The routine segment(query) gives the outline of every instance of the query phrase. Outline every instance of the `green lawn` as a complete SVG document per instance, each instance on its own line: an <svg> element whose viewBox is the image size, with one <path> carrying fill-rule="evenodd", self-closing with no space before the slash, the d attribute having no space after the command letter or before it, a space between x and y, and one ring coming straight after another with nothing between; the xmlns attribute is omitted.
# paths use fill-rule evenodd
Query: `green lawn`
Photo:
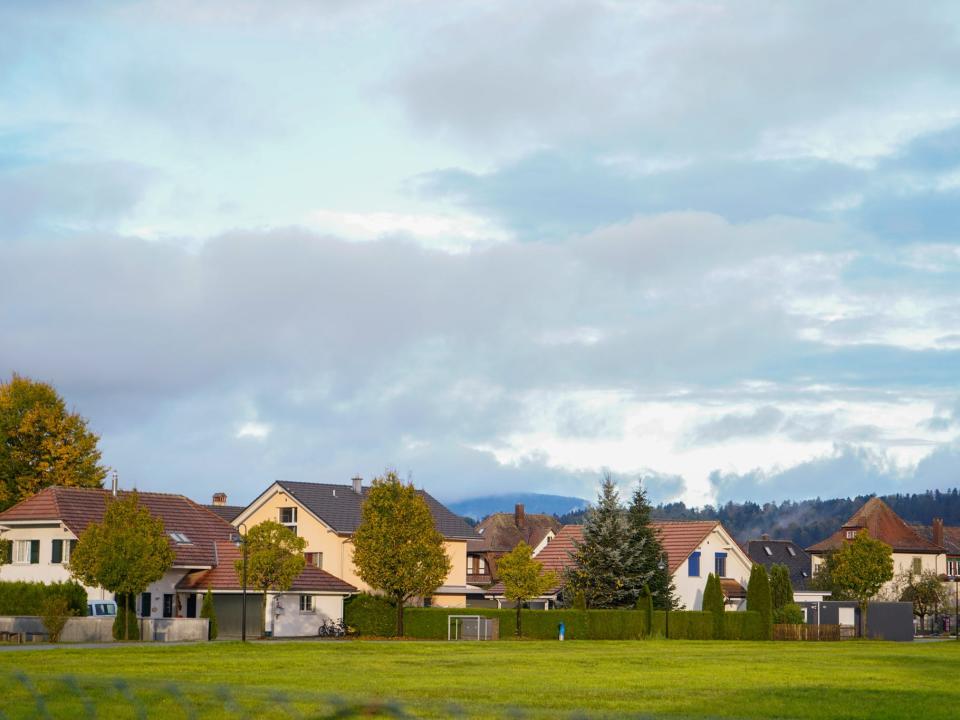
<svg viewBox="0 0 960 720"><path fill-rule="evenodd" d="M41 694L51 717L104 717L137 717L137 707L149 717L263 717L275 710L274 717L334 717L328 698L334 695L347 701L395 700L416 717L443 717L453 714L451 703L461 706L468 718L521 717L535 718L596 717L794 718L945 718L955 716L960 705L960 642L900 644L876 642L810 643L688 642L683 641L446 643L442 642L353 642L218 644L180 646L138 646L90 650L63 648L45 651L0 652L0 708L8 718L35 718L39 711L25 684ZM191 702L207 703L194 715L183 709L163 684L173 680ZM285 693L293 706L281 712L275 692ZM117 677L127 680L126 689L108 685ZM74 676L72 690L63 676Z"/></svg>

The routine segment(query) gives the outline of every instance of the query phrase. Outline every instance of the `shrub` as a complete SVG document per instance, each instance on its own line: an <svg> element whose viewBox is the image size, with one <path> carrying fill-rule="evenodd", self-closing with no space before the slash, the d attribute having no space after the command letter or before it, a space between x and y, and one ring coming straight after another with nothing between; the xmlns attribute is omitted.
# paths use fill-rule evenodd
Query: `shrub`
<svg viewBox="0 0 960 720"><path fill-rule="evenodd" d="M12 559L12 541L0 539L0 566L11 563Z"/></svg>
<svg viewBox="0 0 960 720"><path fill-rule="evenodd" d="M774 611L778 610L787 605L794 603L793 589L791 584L789 570L786 565L780 564L775 564L771 567L769 576L772 606Z"/></svg>
<svg viewBox="0 0 960 720"><path fill-rule="evenodd" d="M773 616L773 622L776 624L788 624L795 625L804 624L804 619L802 607L794 603L785 605L779 609L774 611Z"/></svg>
<svg viewBox="0 0 960 720"><path fill-rule="evenodd" d="M40 613L41 620L48 634L51 643L57 643L70 616L74 614L70 607L69 601L64 596L51 595L44 599Z"/></svg>
<svg viewBox="0 0 960 720"><path fill-rule="evenodd" d="M587 605L586 596L583 591L577 591L574 596L573 609L583 611L587 611Z"/></svg>
<svg viewBox="0 0 960 720"><path fill-rule="evenodd" d="M86 615L87 593L81 585L73 581L49 584L34 582L14 581L10 582L0 582L0 615L40 615L45 599L53 597L60 597L66 599L69 610L75 615Z"/></svg>
<svg viewBox="0 0 960 720"><path fill-rule="evenodd" d="M769 579L765 567L759 564L753 564L747 590L747 610L759 612L763 618L763 623L766 630L766 639L772 639L772 603Z"/></svg>
<svg viewBox="0 0 960 720"><path fill-rule="evenodd" d="M653 619L654 607L652 594L648 586L644 584L643 592L637 603L637 609L643 612L647 636L652 635L654 626Z"/></svg>
<svg viewBox="0 0 960 720"><path fill-rule="evenodd" d="M218 635L218 624L211 591L208 587L203 599L200 614L200 618L207 618L209 622L208 640L215 640Z"/></svg>
<svg viewBox="0 0 960 720"><path fill-rule="evenodd" d="M140 629L138 619L136 615L134 599L129 597L129 604L127 601L127 596L121 595L117 595L117 614L112 627L112 635L115 640L140 640ZM126 622L129 632L125 635L124 628ZM128 603L130 607L129 613L127 607Z"/></svg>
<svg viewBox="0 0 960 720"><path fill-rule="evenodd" d="M720 640L724 634L723 626L725 611L725 607L723 594L719 579L715 574L709 573L703 597L702 606L703 611L709 612L713 615L714 623L714 628L713 637Z"/></svg>
<svg viewBox="0 0 960 720"><path fill-rule="evenodd" d="M767 638L764 628L763 619L759 613L754 611L744 612L726 612L723 619L723 631L722 638L726 640L762 640Z"/></svg>
<svg viewBox="0 0 960 720"><path fill-rule="evenodd" d="M366 593L362 593L346 600L344 604L344 623L358 634L363 636L384 637L393 637L396 632L396 609L392 602L381 596L377 596Z"/></svg>

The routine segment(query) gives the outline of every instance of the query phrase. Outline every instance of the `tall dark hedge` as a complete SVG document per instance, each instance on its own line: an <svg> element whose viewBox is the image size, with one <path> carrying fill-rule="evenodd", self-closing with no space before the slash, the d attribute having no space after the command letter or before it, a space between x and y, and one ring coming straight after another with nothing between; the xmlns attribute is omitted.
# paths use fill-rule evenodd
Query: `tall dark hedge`
<svg viewBox="0 0 960 720"><path fill-rule="evenodd" d="M208 588L203 598L200 614L200 618L207 618L209 622L208 635L208 640L215 640L218 636L218 623L211 590Z"/></svg>
<svg viewBox="0 0 960 720"><path fill-rule="evenodd" d="M770 581L772 605L774 611L779 610L790 604L794 604L794 599L793 590L789 570L786 565L780 564L774 564L770 570Z"/></svg>
<svg viewBox="0 0 960 720"><path fill-rule="evenodd" d="M47 598L61 597L67 600L70 611L79 616L87 615L87 593L81 585L73 581L47 584L36 582L10 581L0 583L0 615L39 615Z"/></svg>
<svg viewBox="0 0 960 720"><path fill-rule="evenodd" d="M644 613L648 636L653 634L654 624L653 620L654 606L654 599L651 591L648 585L644 585L643 594L638 601L637 609Z"/></svg>
<svg viewBox="0 0 960 720"><path fill-rule="evenodd" d="M702 606L703 611L709 612L713 614L714 622L714 637L720 640L723 636L723 626L725 610L723 594L719 579L715 574L709 573L703 597Z"/></svg>
<svg viewBox="0 0 960 720"><path fill-rule="evenodd" d="M765 567L759 564L753 564L747 590L747 610L760 613L763 625L766 631L766 639L772 639L773 612L770 585L768 576Z"/></svg>

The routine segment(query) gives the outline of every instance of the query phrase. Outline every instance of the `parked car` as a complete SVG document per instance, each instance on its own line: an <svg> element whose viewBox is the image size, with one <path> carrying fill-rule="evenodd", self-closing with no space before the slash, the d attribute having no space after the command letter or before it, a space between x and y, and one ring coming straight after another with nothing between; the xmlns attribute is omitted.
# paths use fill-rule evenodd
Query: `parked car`
<svg viewBox="0 0 960 720"><path fill-rule="evenodd" d="M108 616L112 617L117 615L117 605L115 601L104 600L102 601L92 601L88 602L88 616L104 617Z"/></svg>

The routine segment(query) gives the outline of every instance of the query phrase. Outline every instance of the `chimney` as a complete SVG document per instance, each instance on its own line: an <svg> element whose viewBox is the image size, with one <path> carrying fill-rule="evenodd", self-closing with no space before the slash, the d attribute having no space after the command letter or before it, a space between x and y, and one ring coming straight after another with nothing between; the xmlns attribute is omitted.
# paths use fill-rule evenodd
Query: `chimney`
<svg viewBox="0 0 960 720"><path fill-rule="evenodd" d="M354 476L352 480L353 491L358 495L362 495L362 476Z"/></svg>
<svg viewBox="0 0 960 720"><path fill-rule="evenodd" d="M523 504L515 504L515 524L517 528L523 528L525 525L525 510Z"/></svg>
<svg viewBox="0 0 960 720"><path fill-rule="evenodd" d="M765 533L761 535L761 540L765 541L769 541L770 540L770 536L766 533Z"/></svg>
<svg viewBox="0 0 960 720"><path fill-rule="evenodd" d="M118 476L115 470L112 474L112 497L116 497L118 493Z"/></svg>
<svg viewBox="0 0 960 720"><path fill-rule="evenodd" d="M944 527L942 518L934 518L932 524L933 543L938 546L943 546L944 540Z"/></svg>
<svg viewBox="0 0 960 720"><path fill-rule="evenodd" d="M226 493L220 492L215 492L212 497L212 504L215 506L225 506L227 503L227 497Z"/></svg>

